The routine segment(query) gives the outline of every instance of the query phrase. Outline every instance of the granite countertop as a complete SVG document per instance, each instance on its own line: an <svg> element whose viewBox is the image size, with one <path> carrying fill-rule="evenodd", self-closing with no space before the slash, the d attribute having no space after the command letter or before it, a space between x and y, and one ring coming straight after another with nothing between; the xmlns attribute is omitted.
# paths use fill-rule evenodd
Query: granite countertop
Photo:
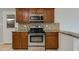
<svg viewBox="0 0 79 59"><path fill-rule="evenodd" d="M26 32L24 31L11 31L14 32Z"/></svg>
<svg viewBox="0 0 79 59"><path fill-rule="evenodd" d="M79 33L69 32L71 31L65 31L61 30L60 33L64 34L77 38L79 38Z"/></svg>

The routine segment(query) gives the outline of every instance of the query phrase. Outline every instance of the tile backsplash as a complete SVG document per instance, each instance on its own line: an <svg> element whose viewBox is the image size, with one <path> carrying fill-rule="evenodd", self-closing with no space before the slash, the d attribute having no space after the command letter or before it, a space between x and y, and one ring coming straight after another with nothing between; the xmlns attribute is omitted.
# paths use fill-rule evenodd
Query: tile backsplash
<svg viewBox="0 0 79 59"><path fill-rule="evenodd" d="M58 32L59 30L59 23L32 23L28 24L18 24L18 31L23 32L28 32L30 28L35 28L35 27L39 28L43 28L45 32Z"/></svg>
<svg viewBox="0 0 79 59"><path fill-rule="evenodd" d="M26 24L19 24L18 22L18 31L21 32L28 32L28 25Z"/></svg>
<svg viewBox="0 0 79 59"><path fill-rule="evenodd" d="M58 32L59 30L59 23L45 23L44 25L43 23L44 29L44 31L47 32Z"/></svg>

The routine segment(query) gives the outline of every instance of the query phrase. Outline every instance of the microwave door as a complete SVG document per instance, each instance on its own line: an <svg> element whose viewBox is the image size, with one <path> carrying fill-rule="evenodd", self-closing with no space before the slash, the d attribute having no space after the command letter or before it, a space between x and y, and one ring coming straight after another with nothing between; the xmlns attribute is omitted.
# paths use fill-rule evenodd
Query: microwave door
<svg viewBox="0 0 79 59"><path fill-rule="evenodd" d="M43 20L43 16L32 16L31 15L30 20Z"/></svg>
<svg viewBox="0 0 79 59"><path fill-rule="evenodd" d="M30 19L33 20L40 20L40 16L31 16Z"/></svg>

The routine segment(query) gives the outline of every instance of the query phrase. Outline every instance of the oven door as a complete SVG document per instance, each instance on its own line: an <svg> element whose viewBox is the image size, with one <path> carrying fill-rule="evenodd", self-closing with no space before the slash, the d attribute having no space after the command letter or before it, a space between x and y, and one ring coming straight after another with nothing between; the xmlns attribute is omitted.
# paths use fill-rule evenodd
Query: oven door
<svg viewBox="0 0 79 59"><path fill-rule="evenodd" d="M45 46L45 36L43 35L29 35L28 46L32 46L30 47L37 46L37 47L40 46Z"/></svg>
<svg viewBox="0 0 79 59"><path fill-rule="evenodd" d="M30 43L43 43L43 35L33 35L31 36L30 37Z"/></svg>

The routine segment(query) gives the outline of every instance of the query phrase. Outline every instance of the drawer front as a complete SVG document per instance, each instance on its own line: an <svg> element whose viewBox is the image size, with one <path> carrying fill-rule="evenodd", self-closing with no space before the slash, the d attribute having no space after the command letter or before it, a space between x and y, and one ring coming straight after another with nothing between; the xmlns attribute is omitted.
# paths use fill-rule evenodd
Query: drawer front
<svg viewBox="0 0 79 59"><path fill-rule="evenodd" d="M27 37L28 35L28 33L26 32L13 32L13 35L21 37L22 36L23 37Z"/></svg>
<svg viewBox="0 0 79 59"><path fill-rule="evenodd" d="M24 32L21 32L20 35L22 37L28 37L28 33Z"/></svg>
<svg viewBox="0 0 79 59"><path fill-rule="evenodd" d="M58 36L58 32L46 32L46 36Z"/></svg>

